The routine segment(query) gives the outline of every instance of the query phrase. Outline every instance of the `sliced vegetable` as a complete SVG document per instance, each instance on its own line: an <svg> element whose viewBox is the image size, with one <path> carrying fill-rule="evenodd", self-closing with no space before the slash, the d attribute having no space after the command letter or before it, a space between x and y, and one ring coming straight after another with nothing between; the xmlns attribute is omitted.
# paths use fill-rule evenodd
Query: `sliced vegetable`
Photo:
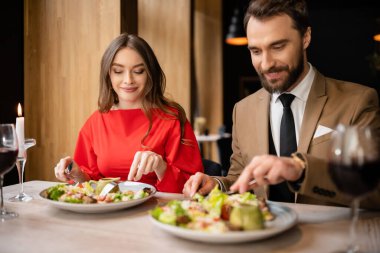
<svg viewBox="0 0 380 253"><path fill-rule="evenodd" d="M192 200L174 200L170 201L164 205L158 206L150 211L150 215L155 219L162 223L194 230L198 230L213 233L222 233L227 231L244 230L257 230L265 228L265 222L263 212L266 214L265 218L269 217L270 211L264 201L257 199L255 195L249 192L242 194L238 194L228 195L222 192L216 187L205 197L196 193ZM261 207L264 207L262 211Z"/></svg>
<svg viewBox="0 0 380 253"><path fill-rule="evenodd" d="M118 181L120 178L108 178L98 181L91 181L75 184L77 185L60 184L50 187L42 193L42 196L52 200L63 202L72 203L83 203L87 204L100 203L113 203L132 200L135 199L140 199L149 196L152 192L150 188L146 188L139 190L135 192L130 190L122 192L119 189L119 187L114 187L115 190L104 195L105 196L100 196L96 193L100 191L101 192L102 187L108 184L108 182L114 181Z"/></svg>

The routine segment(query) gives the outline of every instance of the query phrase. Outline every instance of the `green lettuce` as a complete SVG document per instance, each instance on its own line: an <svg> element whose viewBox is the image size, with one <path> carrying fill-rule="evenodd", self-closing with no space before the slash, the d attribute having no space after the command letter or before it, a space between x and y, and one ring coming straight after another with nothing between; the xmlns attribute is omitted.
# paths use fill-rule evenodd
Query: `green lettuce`
<svg viewBox="0 0 380 253"><path fill-rule="evenodd" d="M209 212L211 216L216 217L220 217L223 204L228 197L228 195L219 190L217 186L216 186L203 201L202 204L205 209Z"/></svg>
<svg viewBox="0 0 380 253"><path fill-rule="evenodd" d="M58 201L58 199L65 193L64 186L65 188L65 184L58 184L58 185L48 188L47 191L48 198L54 200Z"/></svg>

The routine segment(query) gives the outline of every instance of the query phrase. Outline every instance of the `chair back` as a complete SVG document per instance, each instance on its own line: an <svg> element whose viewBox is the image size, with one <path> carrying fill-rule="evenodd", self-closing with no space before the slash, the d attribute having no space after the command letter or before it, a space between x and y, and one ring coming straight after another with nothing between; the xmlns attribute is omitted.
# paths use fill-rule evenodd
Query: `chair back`
<svg viewBox="0 0 380 253"><path fill-rule="evenodd" d="M230 158L232 154L232 146L231 148L232 141L232 137L225 137L227 138L222 138L218 140L217 139L217 143L219 158L220 163L221 161L222 171L222 176L227 176L230 165Z"/></svg>
<svg viewBox="0 0 380 253"><path fill-rule="evenodd" d="M211 160L206 159L202 159L202 161L204 168L204 173L210 176L222 176L222 166L218 163Z"/></svg>

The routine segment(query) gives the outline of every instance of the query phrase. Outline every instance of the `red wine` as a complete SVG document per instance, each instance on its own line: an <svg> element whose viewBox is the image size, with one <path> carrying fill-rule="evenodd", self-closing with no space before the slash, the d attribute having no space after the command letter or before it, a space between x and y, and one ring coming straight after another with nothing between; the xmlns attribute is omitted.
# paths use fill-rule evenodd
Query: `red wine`
<svg viewBox="0 0 380 253"><path fill-rule="evenodd" d="M14 165L18 154L18 149L14 150L10 150L5 148L0 148L0 174L3 175L13 168Z"/></svg>
<svg viewBox="0 0 380 253"><path fill-rule="evenodd" d="M360 166L356 164L349 166L341 164L331 163L329 165L329 171L333 181L336 185L339 190L343 192L352 196L360 196L372 191L376 188L380 180L380 160L376 161L370 161Z"/></svg>

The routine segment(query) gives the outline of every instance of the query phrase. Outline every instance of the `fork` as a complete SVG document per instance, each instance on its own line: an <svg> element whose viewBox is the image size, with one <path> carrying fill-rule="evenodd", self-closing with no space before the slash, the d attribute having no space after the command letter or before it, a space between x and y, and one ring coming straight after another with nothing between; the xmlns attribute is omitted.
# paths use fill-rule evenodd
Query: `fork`
<svg viewBox="0 0 380 253"><path fill-rule="evenodd" d="M256 180L254 179L247 184L250 186L256 184ZM236 193L237 192L233 191L230 190L226 192L227 195L231 195Z"/></svg>

